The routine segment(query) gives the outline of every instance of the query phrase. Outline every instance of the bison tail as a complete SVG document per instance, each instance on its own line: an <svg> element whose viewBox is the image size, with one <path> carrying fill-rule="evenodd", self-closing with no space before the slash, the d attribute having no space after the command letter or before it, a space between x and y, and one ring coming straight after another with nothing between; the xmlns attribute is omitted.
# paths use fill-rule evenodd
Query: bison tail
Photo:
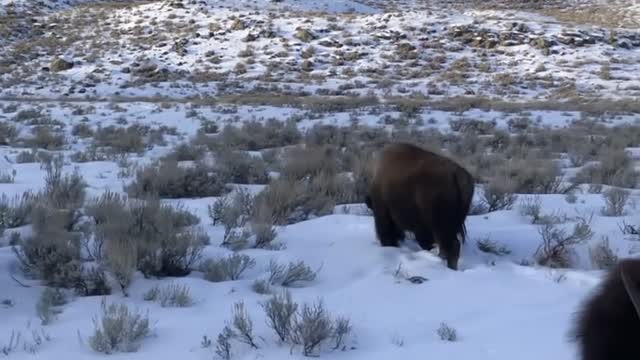
<svg viewBox="0 0 640 360"><path fill-rule="evenodd" d="M458 234L460 235L462 244L465 242L467 233L465 222L466 217L470 209L472 200L474 193L474 179L466 170L462 169L462 170L454 174L454 182L456 187L457 201L457 206L456 219L458 222L459 230Z"/></svg>

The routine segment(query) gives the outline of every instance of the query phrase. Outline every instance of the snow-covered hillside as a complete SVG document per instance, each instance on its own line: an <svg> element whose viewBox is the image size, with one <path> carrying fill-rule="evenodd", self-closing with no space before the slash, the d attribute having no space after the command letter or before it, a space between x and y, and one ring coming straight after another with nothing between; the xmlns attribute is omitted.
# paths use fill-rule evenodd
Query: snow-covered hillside
<svg viewBox="0 0 640 360"><path fill-rule="evenodd" d="M0 1L0 358L95 359L107 356L131 359L302 359L309 355L331 360L346 359L578 359L569 332L576 311L614 262L637 254L639 236L640 140L638 3L628 0L605 2L593 0L525 2L509 1L335 0L37 1ZM476 189L458 272L449 270L436 252L424 252L411 238L400 248L382 248L377 241L372 214L363 203L375 154L386 142L405 141L440 151L464 164L476 177ZM128 328L115 320L99 333L103 300L148 315L149 327ZM289 327L270 326L265 305L286 291L298 305ZM313 313L321 302L326 313Z"/></svg>
<svg viewBox="0 0 640 360"><path fill-rule="evenodd" d="M207 98L244 93L256 93L267 102L278 102L273 96L344 95L408 96L435 100L455 96L490 98L494 96L516 100L565 101L581 97L592 99L631 97L638 95L637 61L640 33L633 29L622 29L560 21L548 14L499 10L431 6L425 9L395 12L366 11L355 13L300 12L306 2L276 3L274 10L252 9L243 3L233 5L218 1L192 2L184 1L86 7L79 11L61 11L26 25L16 34L8 23L6 32L18 38L8 41L0 60L1 97L10 98L54 97L72 99L114 97L173 97Z"/></svg>

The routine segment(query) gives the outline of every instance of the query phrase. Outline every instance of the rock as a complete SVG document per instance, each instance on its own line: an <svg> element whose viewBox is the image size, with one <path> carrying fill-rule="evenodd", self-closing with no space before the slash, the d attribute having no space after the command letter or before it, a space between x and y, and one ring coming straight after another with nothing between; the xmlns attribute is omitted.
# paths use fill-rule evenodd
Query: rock
<svg viewBox="0 0 640 360"><path fill-rule="evenodd" d="M632 43L629 39L625 38L619 38L617 41L617 47L630 50L631 49L633 48L633 44Z"/></svg>
<svg viewBox="0 0 640 360"><path fill-rule="evenodd" d="M51 71L56 72L64 71L73 68L74 64L63 59L59 58L54 58L50 66Z"/></svg>
<svg viewBox="0 0 640 360"><path fill-rule="evenodd" d="M569 45L573 43L573 37L566 36L562 34L561 34L556 37L556 38L558 42L565 45Z"/></svg>
<svg viewBox="0 0 640 360"><path fill-rule="evenodd" d="M500 42L501 46L507 46L507 47L520 45L520 43L518 41L514 40L504 40Z"/></svg>
<svg viewBox="0 0 640 360"><path fill-rule="evenodd" d="M267 38L270 39L275 38L277 37L277 33L275 31L268 29L264 29L259 32L259 36L263 38Z"/></svg>
<svg viewBox="0 0 640 360"><path fill-rule="evenodd" d="M530 30L526 24L522 23L515 22L511 24L511 30L516 31L522 33L528 33Z"/></svg>
<svg viewBox="0 0 640 360"><path fill-rule="evenodd" d="M295 37L300 40L306 42L308 42L315 39L316 37L311 31L311 30L304 28L297 28L295 33L294 36Z"/></svg>
<svg viewBox="0 0 640 360"><path fill-rule="evenodd" d="M236 19L232 24L231 26L231 30L237 31L246 29L246 25L245 22L240 19Z"/></svg>
<svg viewBox="0 0 640 360"><path fill-rule="evenodd" d="M590 36L585 32L575 31L562 31L557 37L558 42L567 45L572 45L580 47L589 44L596 44L596 39Z"/></svg>
<svg viewBox="0 0 640 360"><path fill-rule="evenodd" d="M387 31L376 33L373 36L380 39L387 40L391 40L396 41L404 39L408 38L407 37L407 35L399 32L399 31L398 31L391 30Z"/></svg>
<svg viewBox="0 0 640 360"><path fill-rule="evenodd" d="M334 39L325 39L327 40L321 40L318 44L321 46L328 47L341 48L343 45L341 43Z"/></svg>
<svg viewBox="0 0 640 360"><path fill-rule="evenodd" d="M245 42L252 42L258 39L259 38L259 34L254 33L250 33L242 40Z"/></svg>
<svg viewBox="0 0 640 360"><path fill-rule="evenodd" d="M414 45L404 42L406 43L401 43L396 46L397 51L404 52L408 52L416 50L416 48Z"/></svg>
<svg viewBox="0 0 640 360"><path fill-rule="evenodd" d="M189 42L189 40L185 38L182 39L177 41L173 43L172 50L173 50L180 56L186 56L188 52L186 47Z"/></svg>
<svg viewBox="0 0 640 360"><path fill-rule="evenodd" d="M172 8L179 9L184 9L185 7L182 1L180 0L170 0L167 5Z"/></svg>
<svg viewBox="0 0 640 360"><path fill-rule="evenodd" d="M302 70L306 72L310 72L313 71L314 67L314 66L313 62L307 59L308 60L304 60L301 65Z"/></svg>
<svg viewBox="0 0 640 360"><path fill-rule="evenodd" d="M534 39L533 42L534 47L538 48L539 49L547 49L553 46L554 45L552 41L544 37L540 36L540 37Z"/></svg>

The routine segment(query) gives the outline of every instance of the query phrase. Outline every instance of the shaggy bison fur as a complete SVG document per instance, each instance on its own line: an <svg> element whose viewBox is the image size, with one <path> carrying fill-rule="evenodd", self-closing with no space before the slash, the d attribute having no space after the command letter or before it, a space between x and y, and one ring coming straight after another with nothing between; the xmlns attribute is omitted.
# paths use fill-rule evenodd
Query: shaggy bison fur
<svg viewBox="0 0 640 360"><path fill-rule="evenodd" d="M382 246L399 246L399 242L404 239L404 231L413 232L418 243L424 250L432 250L435 241L439 246L440 256L447 260L447 267L457 270L460 253L460 242L464 242L466 235L465 220L469 211L474 191L474 179L468 171L451 159L408 143L393 143L387 145L381 150L375 166L369 194L365 200L366 204L373 212L377 236Z"/></svg>
<svg viewBox="0 0 640 360"><path fill-rule="evenodd" d="M570 333L571 340L577 343L581 360L623 360L640 359L640 347L638 343L640 332L640 259L624 259L617 264L594 292L582 305L577 314L573 328Z"/></svg>

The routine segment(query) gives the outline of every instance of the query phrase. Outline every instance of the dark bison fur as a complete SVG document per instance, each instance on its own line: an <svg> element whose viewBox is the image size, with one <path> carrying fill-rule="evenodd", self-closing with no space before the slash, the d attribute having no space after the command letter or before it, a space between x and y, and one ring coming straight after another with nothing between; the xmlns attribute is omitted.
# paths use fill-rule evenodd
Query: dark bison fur
<svg viewBox="0 0 640 360"><path fill-rule="evenodd" d="M570 340L578 344L579 360L625 360L640 359L640 348L638 341L640 334L640 320L638 309L634 306L631 295L640 299L640 259L626 259L621 261L609 271L608 275L587 299L582 303L570 332ZM626 274L630 290L626 290L622 275Z"/></svg>
<svg viewBox="0 0 640 360"><path fill-rule="evenodd" d="M448 268L457 270L461 243L465 241L466 233L465 220L469 211L474 192L474 178L465 168L449 158L407 143L392 143L387 145L380 151L375 166L369 194L365 199L366 205L373 211L376 233L382 246L399 246L399 242L404 239L405 231L413 232L418 243L424 250L431 250L436 242L439 246L440 256L446 259Z"/></svg>

